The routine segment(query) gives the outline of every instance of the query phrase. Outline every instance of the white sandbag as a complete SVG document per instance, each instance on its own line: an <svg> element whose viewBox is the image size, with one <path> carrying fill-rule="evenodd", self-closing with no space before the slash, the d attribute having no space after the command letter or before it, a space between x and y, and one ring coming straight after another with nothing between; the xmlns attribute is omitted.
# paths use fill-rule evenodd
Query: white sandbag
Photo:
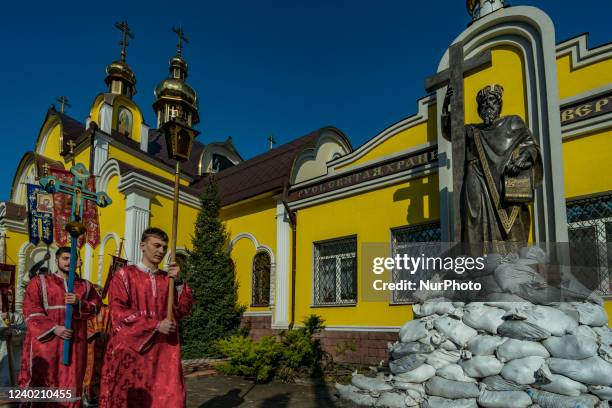
<svg viewBox="0 0 612 408"><path fill-rule="evenodd" d="M414 314L419 317L428 316L434 314L442 315L452 313L455 309L455 308L450 300L445 298L437 298L428 300L423 303L417 303L412 306Z"/></svg>
<svg viewBox="0 0 612 408"><path fill-rule="evenodd" d="M436 330L434 329L429 329L426 336L418 340L418 342L436 347L437 347L447 340L447 339Z"/></svg>
<svg viewBox="0 0 612 408"><path fill-rule="evenodd" d="M425 356L420 354L410 354L399 359L390 361L389 364L389 368L393 374L399 374L407 372L413 370L423 364L426 360Z"/></svg>
<svg viewBox="0 0 612 408"><path fill-rule="evenodd" d="M463 369L466 375L476 378L486 377L496 375L502 371L503 363L493 356L474 356L473 358L466 360L462 360L459 364Z"/></svg>
<svg viewBox="0 0 612 408"><path fill-rule="evenodd" d="M436 375L445 379L462 382L467 382L471 383L476 382L476 379L465 375L463 368L457 364L450 364L437 370L436 371Z"/></svg>
<svg viewBox="0 0 612 408"><path fill-rule="evenodd" d="M485 385L488 390L495 391L522 391L528 388L524 385L518 384L514 382L505 379L499 375L492 376L486 377L480 380L481 383Z"/></svg>
<svg viewBox="0 0 612 408"><path fill-rule="evenodd" d="M412 391L408 394L413 398L418 397L425 397L426 394L425 389L423 384L419 383L415 383L398 381L396 377L393 381L394 388L406 391ZM418 401L421 402L423 401Z"/></svg>
<svg viewBox="0 0 612 408"><path fill-rule="evenodd" d="M545 359L542 357L524 357L526 358L516 359L505 364L501 372L502 377L519 384L532 384L536 382L536 372L543 366Z"/></svg>
<svg viewBox="0 0 612 408"><path fill-rule="evenodd" d="M402 326L400 330L399 336L401 341L406 343L416 341L422 338L427 336L428 331L425 322L418 320L411 320Z"/></svg>
<svg viewBox="0 0 612 408"><path fill-rule="evenodd" d="M579 382L573 380L565 376L556 374L551 374L549 377L550 383L537 386L542 390L558 394L569 396L578 396L582 394L587 392L587 387L583 384Z"/></svg>
<svg viewBox="0 0 612 408"><path fill-rule="evenodd" d="M612 364L605 361L598 357L592 357L582 360L573 360L554 358L548 359L548 366L552 372L566 376L574 380L585 384L592 385L612 386Z"/></svg>
<svg viewBox="0 0 612 408"><path fill-rule="evenodd" d="M607 346L612 346L612 328L605 326L601 327L596 327L592 328L594 332L598 335L598 341L602 344L609 345Z"/></svg>
<svg viewBox="0 0 612 408"><path fill-rule="evenodd" d="M599 336L597 332L592 328L590 326L584 325L579 325L571 334L588 337L591 338L596 341L599 341Z"/></svg>
<svg viewBox="0 0 612 408"><path fill-rule="evenodd" d="M450 380L438 376L434 376L425 383L426 394L451 399L478 398L480 391L477 385L473 383L468 383Z"/></svg>
<svg viewBox="0 0 612 408"><path fill-rule="evenodd" d="M578 324L575 320L562 311L553 307L533 305L529 305L508 313L504 318L507 320L511 317L518 320L525 320L530 323L541 328L545 329L555 336L562 336L567 333L570 333L577 328Z"/></svg>
<svg viewBox="0 0 612 408"><path fill-rule="evenodd" d="M598 347L597 342L591 338L577 335L567 335L560 337L551 337L543 341L542 343L550 353L551 357L576 360L585 359L597 355Z"/></svg>
<svg viewBox="0 0 612 408"><path fill-rule="evenodd" d="M518 251L519 258L526 259L534 260L538 263L549 263L549 258L545 251L541 248L536 246L526 246L528 247L523 247Z"/></svg>
<svg viewBox="0 0 612 408"><path fill-rule="evenodd" d="M423 404L423 408L478 408L477 401L475 398L471 399L448 399L440 397L430 396Z"/></svg>
<svg viewBox="0 0 612 408"><path fill-rule="evenodd" d="M471 339L468 343L468 348L473 355L493 355L499 346L500 346L508 339L503 337L495 336L483 335L479 335Z"/></svg>
<svg viewBox="0 0 612 408"><path fill-rule="evenodd" d="M551 356L545 347L541 343L537 342L513 339L510 339L505 342L497 349L496 354L498 358L501 362L505 362L521 358L532 356L537 356L547 358Z"/></svg>
<svg viewBox="0 0 612 408"><path fill-rule="evenodd" d="M598 386L591 386L588 388L590 392L596 395L602 400L607 401L611 401L612 399L612 387Z"/></svg>
<svg viewBox="0 0 612 408"><path fill-rule="evenodd" d="M531 267L527 265L523 265L515 263L501 263L495 270L494 275L498 284L505 292L514 293L518 293L520 289L520 285L526 283L538 282L545 283L544 279Z"/></svg>
<svg viewBox="0 0 612 408"><path fill-rule="evenodd" d="M450 364L456 363L461 357L461 353L458 351L449 351L438 349L426 356L426 363L432 366L436 369L438 369Z"/></svg>
<svg viewBox="0 0 612 408"><path fill-rule="evenodd" d="M612 363L612 346L601 344L597 352L598 356L604 360L609 363Z"/></svg>
<svg viewBox="0 0 612 408"><path fill-rule="evenodd" d="M377 393L393 390L393 387L382 378L373 378L367 377L361 374L353 374L351 382L355 386L362 390L370 392Z"/></svg>
<svg viewBox="0 0 612 408"><path fill-rule="evenodd" d="M437 319L434 323L434 327L442 334L460 346L464 347L470 339L477 335L477 331L463 323L462 321L447 316Z"/></svg>
<svg viewBox="0 0 612 408"><path fill-rule="evenodd" d="M404 393L390 392L382 392L376 402L375 407L394 408L406 408L406 396Z"/></svg>
<svg viewBox="0 0 612 408"><path fill-rule="evenodd" d="M532 403L530 396L525 391L490 391L484 388L478 399L479 406L487 408L528 408Z"/></svg>
<svg viewBox="0 0 612 408"><path fill-rule="evenodd" d="M390 347L390 351L393 359L399 359L409 354L428 353L432 352L435 348L433 346L425 344L418 342L409 342L407 343L397 342Z"/></svg>
<svg viewBox="0 0 612 408"><path fill-rule="evenodd" d="M405 382L418 383L422 383L435 375L436 369L432 366L428 364L423 364L416 368L416 369L399 374L394 377L397 381Z"/></svg>
<svg viewBox="0 0 612 408"><path fill-rule="evenodd" d="M579 315L579 323L594 327L604 326L608 324L608 317L606 312L604 308L600 305L590 303L582 302L572 302L572 306L576 309Z"/></svg>
<svg viewBox="0 0 612 408"><path fill-rule="evenodd" d="M411 395L410 391L409 391L405 398L404 402L406 407L414 407L418 408L421 407L421 404L424 400L424 398L417 396L416 398Z"/></svg>
<svg viewBox="0 0 612 408"><path fill-rule="evenodd" d="M486 294L484 299L487 303L490 302L494 303L499 302L512 302L516 303L525 302L526 300L520 296L516 294L510 293L500 293L495 292Z"/></svg>
<svg viewBox="0 0 612 408"><path fill-rule="evenodd" d="M530 389L526 391L533 401L543 408L595 408L596 401L586 395L575 397L571 397L534 389Z"/></svg>
<svg viewBox="0 0 612 408"><path fill-rule="evenodd" d="M477 305L470 305L464 309L463 322L471 328L478 330L486 331L493 334L497 334L497 329L503 322L502 317L504 316L505 312L501 309L484 305L485 304L479 304Z"/></svg>
<svg viewBox="0 0 612 408"><path fill-rule="evenodd" d="M459 349L457 345L451 341L450 340L446 340L440 344L439 347L444 350L449 351L454 351Z"/></svg>
<svg viewBox="0 0 612 408"><path fill-rule="evenodd" d="M358 405L363 406L374 406L376 399L352 385L345 385L336 383L335 386L336 389L342 398L350 401Z"/></svg>
<svg viewBox="0 0 612 408"><path fill-rule="evenodd" d="M540 341L550 337L551 333L544 329L522 320L508 320L498 327L498 334L505 337L513 338L519 340Z"/></svg>

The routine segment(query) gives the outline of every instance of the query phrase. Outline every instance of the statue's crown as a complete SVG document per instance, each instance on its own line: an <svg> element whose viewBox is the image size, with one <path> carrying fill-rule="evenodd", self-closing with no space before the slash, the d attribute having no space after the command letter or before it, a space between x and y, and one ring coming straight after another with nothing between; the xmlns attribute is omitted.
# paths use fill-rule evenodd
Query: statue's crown
<svg viewBox="0 0 612 408"><path fill-rule="evenodd" d="M477 102L479 103L486 98L489 94L493 93L496 96L501 100L502 99L504 90L502 86L497 84L491 84L486 86L479 91L477 95Z"/></svg>

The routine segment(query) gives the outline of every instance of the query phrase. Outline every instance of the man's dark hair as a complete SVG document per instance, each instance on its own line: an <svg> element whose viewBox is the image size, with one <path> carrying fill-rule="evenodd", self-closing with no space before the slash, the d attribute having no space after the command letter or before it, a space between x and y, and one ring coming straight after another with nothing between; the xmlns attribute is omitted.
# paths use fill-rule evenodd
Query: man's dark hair
<svg viewBox="0 0 612 408"><path fill-rule="evenodd" d="M169 240L168 235L162 229L155 227L150 227L152 228L148 228L142 233L141 242L145 242L148 238L154 236L167 243Z"/></svg>
<svg viewBox="0 0 612 408"><path fill-rule="evenodd" d="M71 253L71 248L67 246L63 246L59 248L58 249L55 254L56 259L57 259L64 253Z"/></svg>

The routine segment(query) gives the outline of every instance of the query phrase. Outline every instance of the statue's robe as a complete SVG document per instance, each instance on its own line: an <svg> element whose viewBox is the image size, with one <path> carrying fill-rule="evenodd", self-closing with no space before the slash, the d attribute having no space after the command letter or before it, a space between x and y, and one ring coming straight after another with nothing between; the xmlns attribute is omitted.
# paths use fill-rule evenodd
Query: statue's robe
<svg viewBox="0 0 612 408"><path fill-rule="evenodd" d="M73 401L65 403L39 403L35 406L52 406L81 407L82 386L87 360L87 321L96 315L101 305L101 300L92 284L86 280L75 277L73 293L80 299L79 304L73 306L72 324L73 334L71 341L71 360L68 366L62 365L62 356L64 340L53 333L56 326L65 326L65 316L66 308L64 296L67 291L67 281L59 274L50 273L37 275L28 284L25 294L23 308L27 330L22 351L21 367L18 382L20 388L31 387L49 387L70 388L74 391Z"/></svg>
<svg viewBox="0 0 612 408"><path fill-rule="evenodd" d="M100 408L144 407L149 408L165 408L184 407L186 403L186 396L182 371L178 330L167 335L157 331L160 323L166 317L168 286L168 276L166 271L148 271L143 264L126 266L116 272L112 278L109 290L109 304L111 315L112 332L107 347L103 365L99 404ZM193 299L191 290L185 283L175 288L174 305L174 317L177 322L191 310Z"/></svg>
<svg viewBox="0 0 612 408"><path fill-rule="evenodd" d="M110 311L108 305L102 304L101 308L96 317L88 321L88 343L87 366L83 384L85 398L90 402L96 402L99 396L101 372L103 360L108 340L111 330Z"/></svg>
<svg viewBox="0 0 612 408"><path fill-rule="evenodd" d="M526 243L529 237L530 219L528 204L513 205L502 201L503 176L515 150L520 154L526 151L531 157L533 165L528 171L532 172L534 188L538 186L542 179L542 163L540 150L531 133L521 118L513 115L499 118L489 126L482 124L466 126L466 167L461 199L462 233L462 241L472 244L480 244L484 242L494 243L503 241L507 242ZM480 136L480 151L475 139L475 133Z"/></svg>

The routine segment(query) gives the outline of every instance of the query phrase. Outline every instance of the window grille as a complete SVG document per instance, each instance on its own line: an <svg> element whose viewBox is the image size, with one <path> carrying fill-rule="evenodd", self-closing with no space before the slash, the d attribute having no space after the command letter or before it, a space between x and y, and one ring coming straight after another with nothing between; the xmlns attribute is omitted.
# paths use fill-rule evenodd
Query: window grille
<svg viewBox="0 0 612 408"><path fill-rule="evenodd" d="M269 306L270 300L270 286L271 262L269 254L265 252L260 252L255 255L253 262L252 291L252 306L260 307L263 306Z"/></svg>
<svg viewBox="0 0 612 408"><path fill-rule="evenodd" d="M356 237L347 238L318 243L315 243L314 270L314 304L318 305L335 304L354 304L357 300L357 242Z"/></svg>

